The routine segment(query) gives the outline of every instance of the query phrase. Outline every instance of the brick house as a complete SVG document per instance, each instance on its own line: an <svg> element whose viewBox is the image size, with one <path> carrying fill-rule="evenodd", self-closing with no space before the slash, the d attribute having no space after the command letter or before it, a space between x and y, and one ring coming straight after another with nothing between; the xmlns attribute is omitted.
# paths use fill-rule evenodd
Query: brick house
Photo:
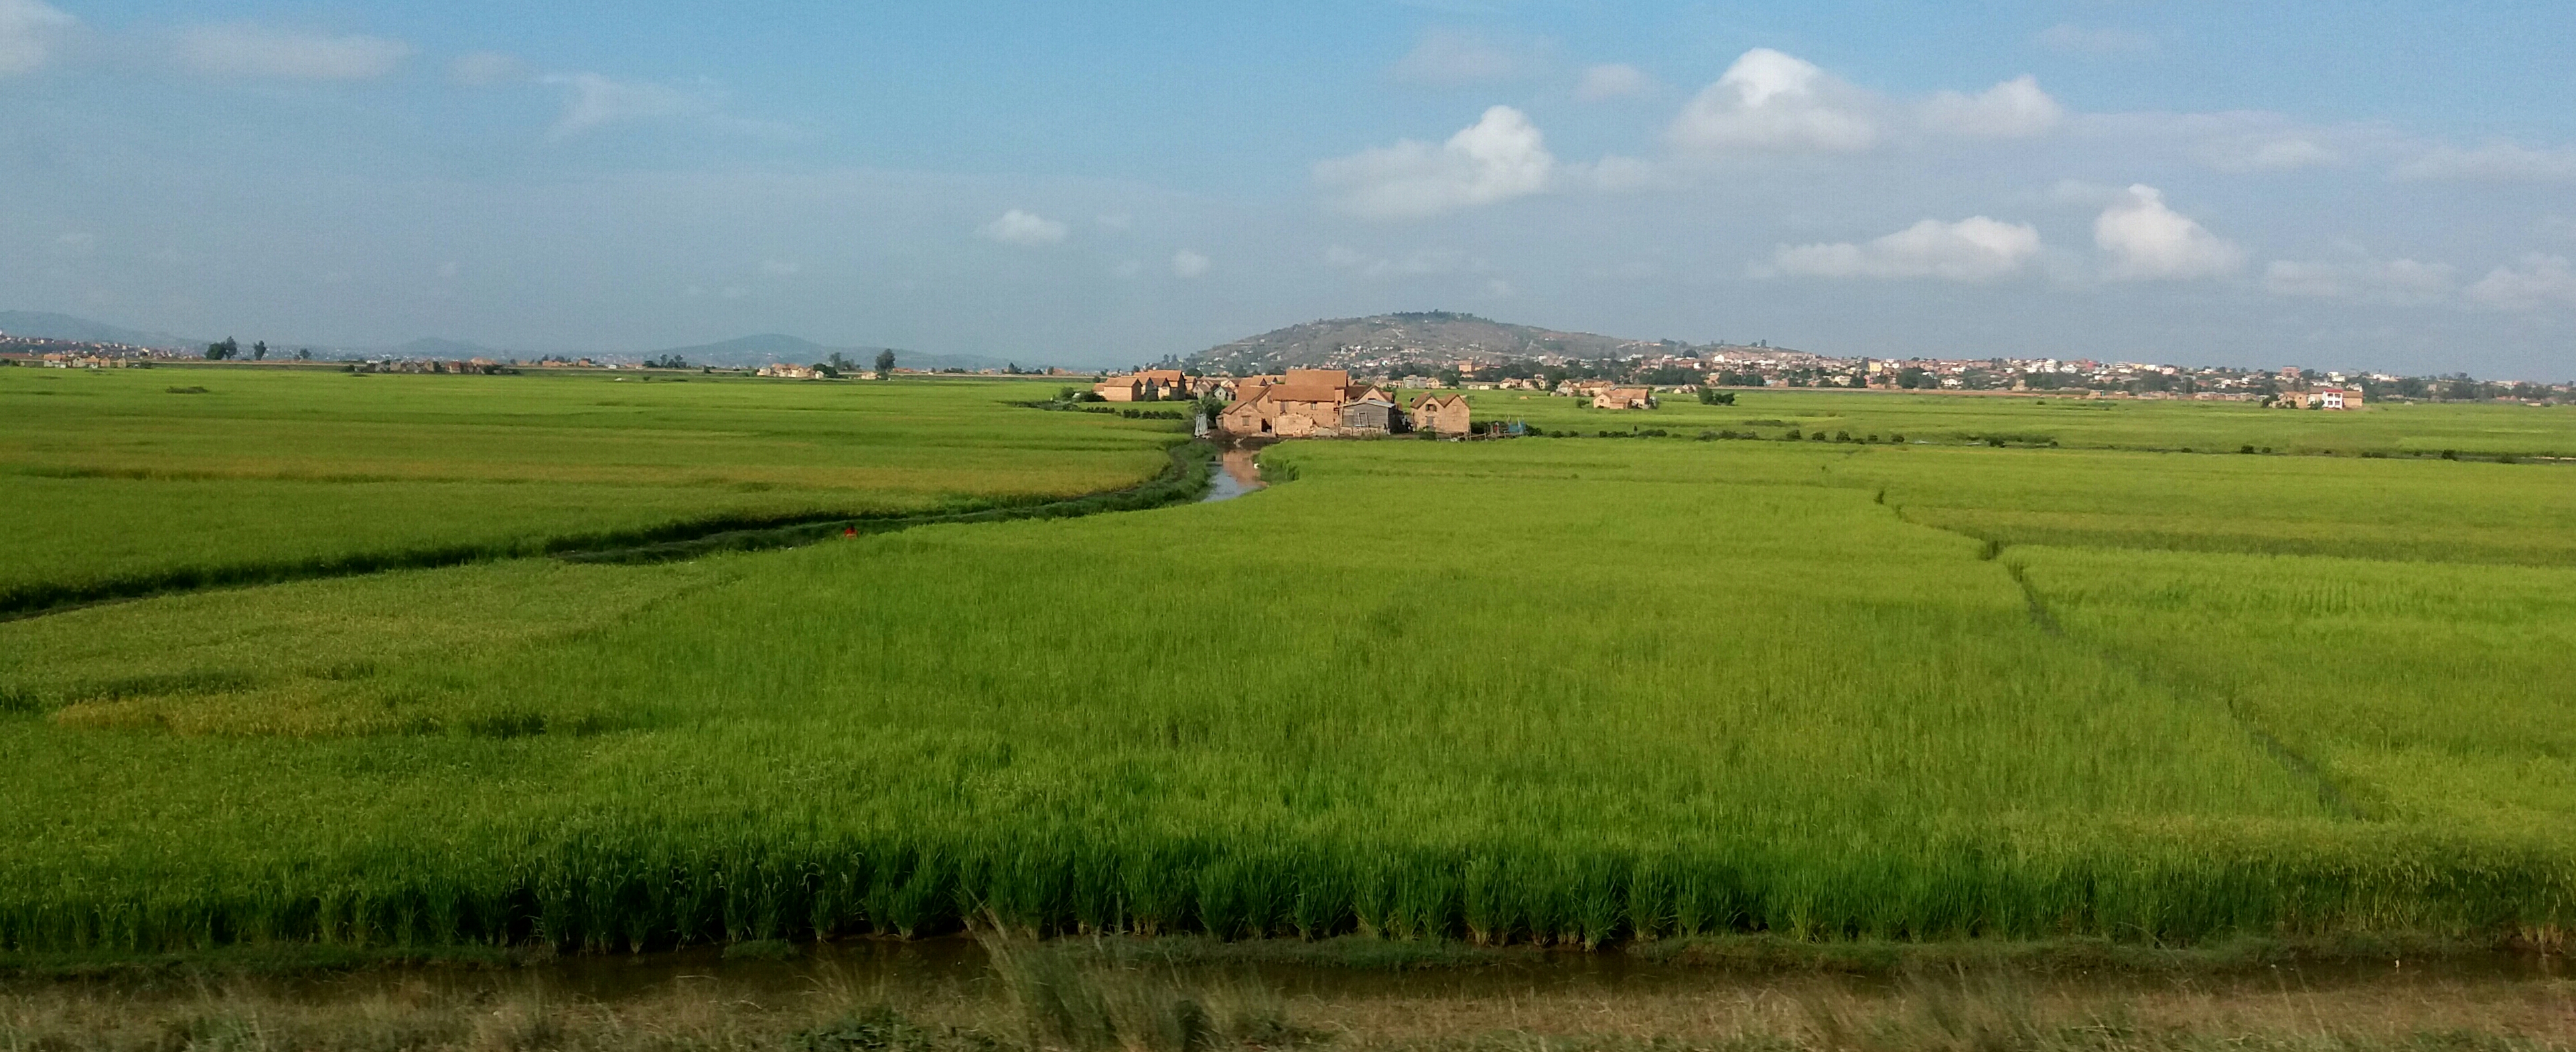
<svg viewBox="0 0 2576 1052"><path fill-rule="evenodd" d="M1469 434L1471 413L1468 401L1462 394L1425 395L1416 402L1411 411L1412 426L1415 430L1455 436Z"/></svg>
<svg viewBox="0 0 2576 1052"><path fill-rule="evenodd" d="M1249 437L1358 437L1391 433L1399 420L1393 397L1373 384L1350 384L1347 372L1336 370L1291 370L1276 382L1258 383L1238 379L1235 400L1218 418L1218 427L1228 434Z"/></svg>
<svg viewBox="0 0 2576 1052"><path fill-rule="evenodd" d="M1642 387L1607 387L1594 394L1592 404L1594 408L1609 409L1656 409L1657 402L1651 389Z"/></svg>

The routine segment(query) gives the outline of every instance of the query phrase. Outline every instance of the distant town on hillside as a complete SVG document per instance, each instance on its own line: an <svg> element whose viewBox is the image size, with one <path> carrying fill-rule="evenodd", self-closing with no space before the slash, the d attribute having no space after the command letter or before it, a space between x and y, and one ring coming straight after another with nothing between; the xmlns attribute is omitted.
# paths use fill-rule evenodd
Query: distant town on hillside
<svg viewBox="0 0 2576 1052"><path fill-rule="evenodd" d="M2482 380L2465 375L2411 376L2354 369L2194 366L2085 358L1948 358L1827 355L1772 345L1764 340L1694 344L1676 340L1631 340L1510 324L1461 313L1434 311L1315 321L1291 326L1160 363L1194 374L1248 376L1295 368L1338 370L1407 387L1473 387L1539 381L1551 389L1570 380L1604 380L1666 388L1705 386L1952 391L2055 391L2111 393L2143 397L2257 400L2326 385L2351 386L2373 399L2576 401L2576 384Z"/></svg>

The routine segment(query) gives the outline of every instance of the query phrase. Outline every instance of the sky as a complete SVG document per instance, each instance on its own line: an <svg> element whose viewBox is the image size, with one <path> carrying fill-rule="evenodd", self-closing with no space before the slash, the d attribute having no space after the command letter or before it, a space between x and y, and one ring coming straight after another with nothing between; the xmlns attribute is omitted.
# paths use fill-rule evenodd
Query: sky
<svg viewBox="0 0 2576 1052"><path fill-rule="evenodd" d="M755 333L1069 364L1146 362L1308 319L1434 308L1639 339L1752 341L1848 356L2046 357L2381 370L2565 381L2576 374L2576 5L2557 3L1740 3L862 4L148 3L0 0L0 309L60 311L136 328L291 345L387 346L427 335L528 352L634 353Z"/></svg>

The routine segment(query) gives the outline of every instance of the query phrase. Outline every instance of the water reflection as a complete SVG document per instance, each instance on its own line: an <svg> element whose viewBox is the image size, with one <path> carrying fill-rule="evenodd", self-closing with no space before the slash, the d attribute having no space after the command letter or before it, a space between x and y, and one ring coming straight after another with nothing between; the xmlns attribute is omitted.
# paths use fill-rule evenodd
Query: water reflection
<svg viewBox="0 0 2576 1052"><path fill-rule="evenodd" d="M1227 500L1264 487L1260 479L1255 450L1229 449L1220 455L1211 474L1209 490L1203 498L1204 502Z"/></svg>

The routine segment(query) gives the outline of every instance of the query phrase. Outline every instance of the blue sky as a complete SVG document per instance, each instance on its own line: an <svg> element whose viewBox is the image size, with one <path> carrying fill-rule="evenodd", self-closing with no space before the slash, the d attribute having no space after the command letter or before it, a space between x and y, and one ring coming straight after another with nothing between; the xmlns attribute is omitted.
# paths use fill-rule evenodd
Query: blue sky
<svg viewBox="0 0 2576 1052"><path fill-rule="evenodd" d="M1012 5L491 4L136 4L0 0L0 308L54 310L171 332L362 347L434 335L529 351L634 352L772 330L830 342L1085 363L1145 361L1307 318L1433 307L1624 336L1752 340L1841 354L2019 355L2439 371L2564 380L2576 369L2576 90L2562 42L2576 38L2576 5L2131 3Z"/></svg>

